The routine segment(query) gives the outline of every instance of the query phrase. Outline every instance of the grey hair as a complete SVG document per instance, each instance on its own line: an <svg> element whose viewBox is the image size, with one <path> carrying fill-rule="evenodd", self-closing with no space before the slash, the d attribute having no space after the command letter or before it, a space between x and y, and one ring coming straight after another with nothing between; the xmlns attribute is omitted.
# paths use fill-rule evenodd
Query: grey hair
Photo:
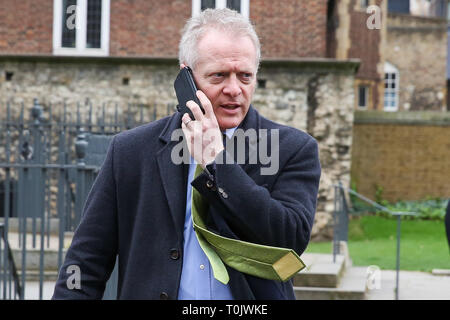
<svg viewBox="0 0 450 320"><path fill-rule="evenodd" d="M206 30L213 29L226 32L229 34L239 36L248 36L253 43L256 50L256 69L258 69L261 56L260 41L249 19L243 16L236 11L226 8L221 9L207 9L199 14L192 17L188 20L182 31L182 36L179 45L179 62L180 64L184 63L192 68L195 68L199 58L197 47L199 41L204 34Z"/></svg>

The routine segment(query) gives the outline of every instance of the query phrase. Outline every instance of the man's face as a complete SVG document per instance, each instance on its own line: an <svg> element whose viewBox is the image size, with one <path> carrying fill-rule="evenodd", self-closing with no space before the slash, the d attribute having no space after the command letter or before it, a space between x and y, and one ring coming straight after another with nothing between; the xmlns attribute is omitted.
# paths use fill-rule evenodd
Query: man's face
<svg viewBox="0 0 450 320"><path fill-rule="evenodd" d="M255 88L256 80L256 56L255 47L249 37L233 37L217 30L208 30L200 40L198 44L199 59L197 65L193 71L195 80L199 90L202 90L211 102L214 112L221 130L235 127L239 125L247 114Z"/></svg>

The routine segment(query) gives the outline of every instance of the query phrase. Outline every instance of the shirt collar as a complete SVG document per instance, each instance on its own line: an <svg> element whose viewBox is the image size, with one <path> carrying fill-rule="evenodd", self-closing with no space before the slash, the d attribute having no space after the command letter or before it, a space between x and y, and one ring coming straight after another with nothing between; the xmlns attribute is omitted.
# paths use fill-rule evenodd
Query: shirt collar
<svg viewBox="0 0 450 320"><path fill-rule="evenodd" d="M225 133L230 140L232 136L237 128L238 127L233 127L235 128L230 128L225 130Z"/></svg>

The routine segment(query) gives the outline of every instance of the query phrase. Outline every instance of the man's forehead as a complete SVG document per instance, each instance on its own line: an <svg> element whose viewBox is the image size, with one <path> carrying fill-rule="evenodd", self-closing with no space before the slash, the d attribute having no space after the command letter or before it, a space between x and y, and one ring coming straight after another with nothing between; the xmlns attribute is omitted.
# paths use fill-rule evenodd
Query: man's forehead
<svg viewBox="0 0 450 320"><path fill-rule="evenodd" d="M234 62L256 64L256 50L254 44L248 36L227 34L218 32L217 30L212 30L209 32L205 33L198 43L199 62L206 62L210 63L219 62Z"/></svg>
<svg viewBox="0 0 450 320"><path fill-rule="evenodd" d="M219 48L225 44L229 45L237 42L244 43L247 45L252 47L256 55L256 49L251 38L247 35L229 31L225 30L207 29L200 38L198 42L198 47L207 46L217 47Z"/></svg>

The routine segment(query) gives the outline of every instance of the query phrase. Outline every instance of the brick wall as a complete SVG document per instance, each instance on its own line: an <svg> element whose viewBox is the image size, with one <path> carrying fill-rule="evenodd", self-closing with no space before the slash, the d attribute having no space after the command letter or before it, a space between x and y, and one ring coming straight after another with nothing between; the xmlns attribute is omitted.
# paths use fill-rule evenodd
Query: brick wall
<svg viewBox="0 0 450 320"><path fill-rule="evenodd" d="M389 113L375 113L367 112L356 112L353 130L352 160L351 179L356 185L358 192L374 200L376 186L380 186L384 189L382 197L390 201L423 199L429 196L435 197L450 198L450 116L444 113L407 112Z"/></svg>
<svg viewBox="0 0 450 320"><path fill-rule="evenodd" d="M163 1L135 0L113 0L110 5L110 56L153 56L176 57L178 52L178 44L180 37L180 32L187 19L191 16L191 0L167 0ZM281 57L285 58L300 57L325 57L326 43L326 22L327 0L306 1L288 0L277 2L266 0L252 0L250 6L250 18L255 25L263 45L263 57ZM39 1L23 1L1 0L0 11L0 54L52 54L53 0Z"/></svg>
<svg viewBox="0 0 450 320"><path fill-rule="evenodd" d="M383 92L381 87L384 83L384 76L382 66L383 62L382 44L383 28L386 29L385 25L380 29L369 29L367 26L367 20L371 14L367 14L366 9L359 8L358 0L351 0L350 27L350 39L349 58L359 58L362 62L355 78L366 81L369 88L369 95L370 99L368 109L380 109L382 100L379 95ZM386 0L375 0L370 3L381 8L382 13L385 9Z"/></svg>
<svg viewBox="0 0 450 320"><path fill-rule="evenodd" d="M357 8L359 0L352 0L350 6L350 28L349 35L351 44L349 49L348 56L350 58L358 58L361 60L361 64L357 74L357 78L364 79L379 80L383 75L376 69L381 59L380 51L381 39L381 29L368 29L366 23L370 15L363 9ZM375 0L374 4L381 7L384 0Z"/></svg>
<svg viewBox="0 0 450 320"><path fill-rule="evenodd" d="M356 76L355 91L359 84L369 87L369 94L368 109L380 109L382 103L383 83L384 46L386 35L386 12L387 0L371 0L368 4L378 6L380 9L379 14L380 28L369 29L367 26L367 20L375 14L373 12L367 13L366 8L362 8L359 0L335 0L333 10L329 12L327 56L342 59L355 58L360 59L361 63Z"/></svg>
<svg viewBox="0 0 450 320"><path fill-rule="evenodd" d="M178 43L180 39L180 32L186 21L191 15L191 1L177 0L154 1L142 0L131 1L125 0L115 0L111 2L110 23L110 55L115 56L169 56L176 57L178 54Z"/></svg>
<svg viewBox="0 0 450 320"><path fill-rule="evenodd" d="M326 32L327 0L304 1L290 0L277 1L265 0L252 0L250 4L250 19L256 25L256 30L260 37L263 49L262 53L263 57L326 57Z"/></svg>
<svg viewBox="0 0 450 320"><path fill-rule="evenodd" d="M14 54L17 53L29 53L52 54L52 49L53 8L53 1L22 1L0 0L0 53Z"/></svg>

